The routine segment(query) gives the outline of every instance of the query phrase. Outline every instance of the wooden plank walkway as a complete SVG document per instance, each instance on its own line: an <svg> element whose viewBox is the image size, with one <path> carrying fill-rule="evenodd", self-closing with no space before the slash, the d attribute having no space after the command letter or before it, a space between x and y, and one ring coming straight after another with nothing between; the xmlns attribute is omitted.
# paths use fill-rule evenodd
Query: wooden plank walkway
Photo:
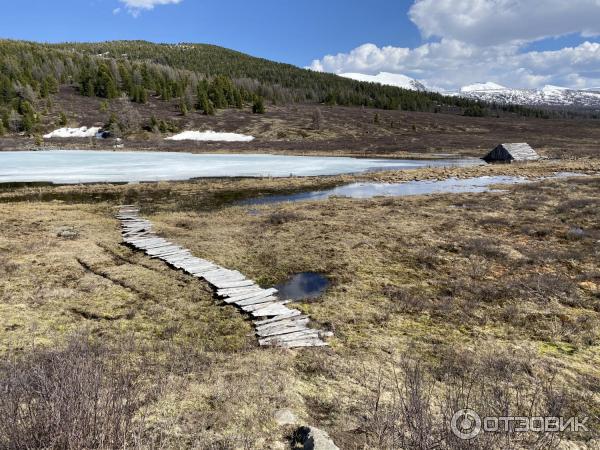
<svg viewBox="0 0 600 450"><path fill-rule="evenodd" d="M152 230L151 222L139 217L139 209L133 205L122 205L117 215L121 223L123 239L125 243L134 248L145 252L148 256L162 260L173 267L184 271L191 275L204 280L212 286L218 297L228 304L233 304L252 317L260 346L276 346L288 348L327 346L323 338L332 334L308 327L311 319L297 310L287 307L288 301L282 301L278 298L276 289L263 289L238 271L226 269L206 260L192 256L190 251L172 243L156 235Z"/></svg>

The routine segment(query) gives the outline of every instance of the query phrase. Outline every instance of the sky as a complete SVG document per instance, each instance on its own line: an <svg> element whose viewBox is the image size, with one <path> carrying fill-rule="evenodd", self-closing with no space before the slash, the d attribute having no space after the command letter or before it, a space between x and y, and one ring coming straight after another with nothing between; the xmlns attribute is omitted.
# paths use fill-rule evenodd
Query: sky
<svg viewBox="0 0 600 450"><path fill-rule="evenodd" d="M431 89L452 90L468 84L491 81L509 87L537 88L549 84L577 88L600 87L600 0L248 0L22 0L4 2L0 37L48 42L142 39L157 42L187 42L216 44L261 57L322 71L337 73L357 72L372 75L382 72L398 73L418 79Z"/></svg>

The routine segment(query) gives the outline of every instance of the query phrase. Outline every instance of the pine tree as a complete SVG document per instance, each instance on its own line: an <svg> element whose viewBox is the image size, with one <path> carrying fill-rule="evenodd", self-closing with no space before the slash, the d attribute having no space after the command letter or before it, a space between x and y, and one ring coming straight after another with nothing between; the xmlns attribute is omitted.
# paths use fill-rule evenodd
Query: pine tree
<svg viewBox="0 0 600 450"><path fill-rule="evenodd" d="M253 113L256 114L263 114L266 112L263 98L259 96L256 96L252 108Z"/></svg>
<svg viewBox="0 0 600 450"><path fill-rule="evenodd" d="M34 124L34 122L31 117L32 116L26 115L22 117L22 127L23 131L27 132L31 132L33 128Z"/></svg>
<svg viewBox="0 0 600 450"><path fill-rule="evenodd" d="M4 121L0 121L0 136L4 136L5 132L5 128L3 122Z"/></svg>
<svg viewBox="0 0 600 450"><path fill-rule="evenodd" d="M234 92L234 104L235 108L240 109L244 108L243 107L242 95L241 94L239 89L235 89Z"/></svg>
<svg viewBox="0 0 600 450"><path fill-rule="evenodd" d="M186 116L188 112L188 109L186 104L185 101L181 101L179 107L180 111L183 116Z"/></svg>
<svg viewBox="0 0 600 450"><path fill-rule="evenodd" d="M99 66L95 82L94 91L96 96L104 98L112 99L117 97L118 93L115 81L110 70L105 63Z"/></svg>

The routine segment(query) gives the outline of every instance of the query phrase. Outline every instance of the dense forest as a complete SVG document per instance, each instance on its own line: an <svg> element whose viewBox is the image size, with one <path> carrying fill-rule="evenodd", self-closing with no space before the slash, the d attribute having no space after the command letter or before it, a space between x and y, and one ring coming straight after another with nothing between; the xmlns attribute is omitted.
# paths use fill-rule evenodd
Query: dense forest
<svg viewBox="0 0 600 450"><path fill-rule="evenodd" d="M150 96L166 101L177 99L182 115L194 110L213 115L215 110L225 108L240 108L250 104L254 113L265 112L265 104L314 102L331 105L362 106L386 109L439 112L450 110L473 116L493 114L509 110L506 106L490 105L458 97L449 97L431 92L419 92L371 83L358 82L330 74L320 73L262 59L212 45L194 44L155 44L139 41L123 41L85 44L79 43L43 44L0 39L0 135L6 131L32 131L44 108L62 85L75 86L81 95L111 99L127 95L132 102L145 103ZM553 113L515 106L509 111L523 116L550 117Z"/></svg>

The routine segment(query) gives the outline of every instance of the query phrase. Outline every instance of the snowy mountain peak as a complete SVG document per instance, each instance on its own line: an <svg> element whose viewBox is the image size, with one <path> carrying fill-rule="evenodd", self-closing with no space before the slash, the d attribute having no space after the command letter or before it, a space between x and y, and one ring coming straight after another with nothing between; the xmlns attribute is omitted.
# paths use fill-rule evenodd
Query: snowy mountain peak
<svg viewBox="0 0 600 450"><path fill-rule="evenodd" d="M493 91L506 90L507 88L503 86L493 82L487 82L485 83L478 83L470 85L465 86L460 89L461 92L470 92L489 91Z"/></svg>
<svg viewBox="0 0 600 450"><path fill-rule="evenodd" d="M570 107L600 109L600 91L596 89L584 89L580 90L567 88L553 85L547 85L539 89L523 89L507 88L496 83L491 82L466 85L454 93L445 93L483 101L504 104L514 104L539 107L549 106L560 107Z"/></svg>
<svg viewBox="0 0 600 450"><path fill-rule="evenodd" d="M340 76L358 81L378 83L384 85L394 86L406 89L421 91L427 90L425 86L419 81L401 74L398 74L386 72L381 72L376 75L370 75L358 73L343 73L338 75Z"/></svg>

